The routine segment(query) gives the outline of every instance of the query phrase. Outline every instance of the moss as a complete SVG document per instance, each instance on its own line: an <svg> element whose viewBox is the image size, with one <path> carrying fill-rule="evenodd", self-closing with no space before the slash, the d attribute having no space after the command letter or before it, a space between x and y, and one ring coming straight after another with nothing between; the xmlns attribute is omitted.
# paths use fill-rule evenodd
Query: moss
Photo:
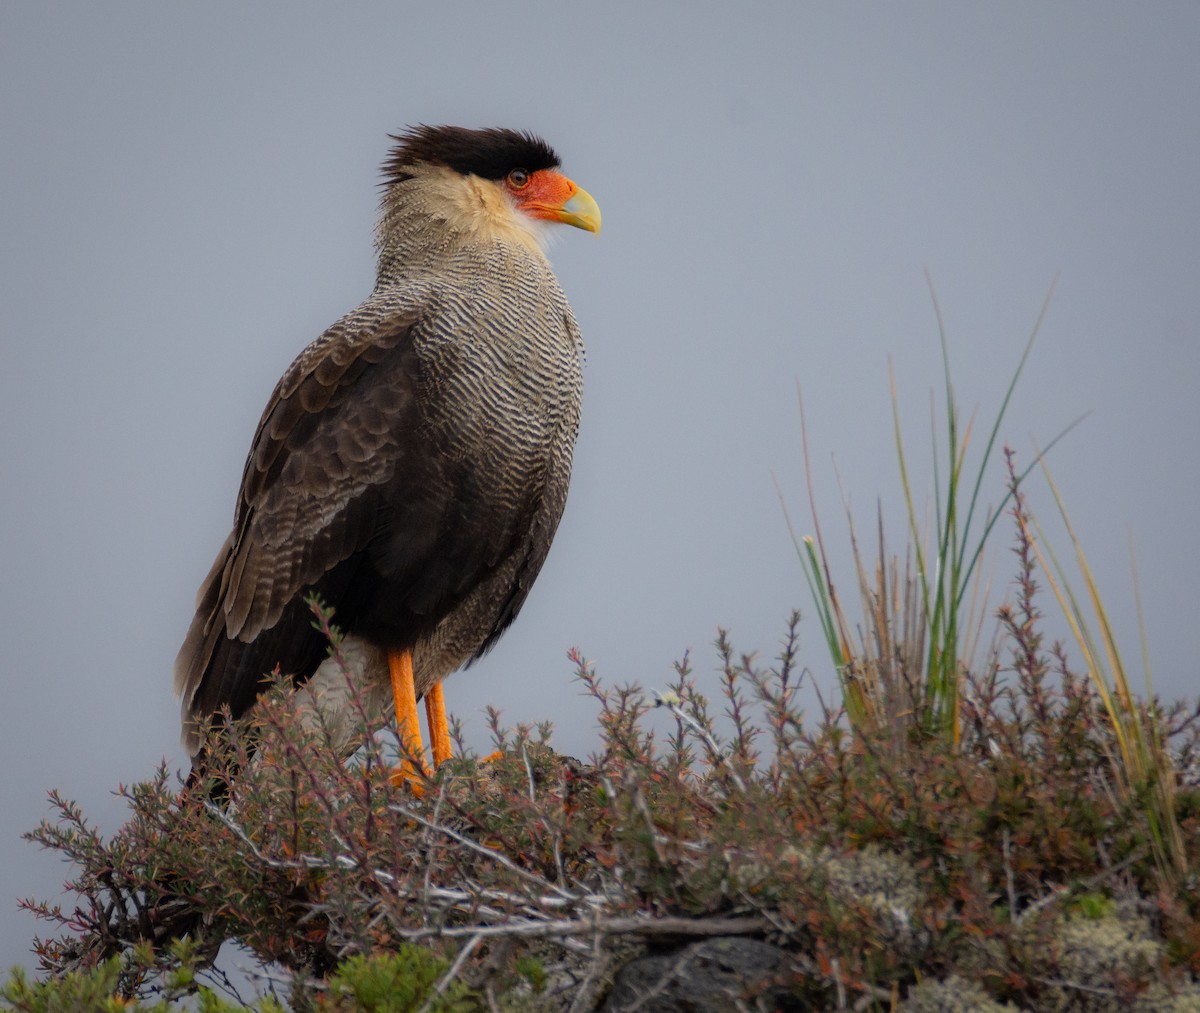
<svg viewBox="0 0 1200 1013"><path fill-rule="evenodd" d="M1045 1008L1049 1011L1080 1011L1084 1013L1116 1013L1133 1010L1137 1013L1200 1013L1200 988L1190 982L1182 984L1175 992L1161 980L1164 961L1163 946L1152 937L1148 923L1140 917L1113 915L1094 918L1078 915L1062 919L1057 926L1057 968L1045 997Z"/></svg>
<svg viewBox="0 0 1200 1013"><path fill-rule="evenodd" d="M925 982L911 990L907 999L899 1008L899 1013L1020 1013L1019 1008L1010 1003L1000 1004L989 996L981 987L958 976L952 976L943 981Z"/></svg>
<svg viewBox="0 0 1200 1013"><path fill-rule="evenodd" d="M131 974L136 972L130 960L114 957L91 968L78 970L36 982L30 982L20 968L14 969L0 992L0 1009L28 1013L170 1013L198 1010L202 1013L245 1013L248 1009L261 1013L284 1013L284 1008L271 996L262 997L251 1007L230 1003L206 988L200 988L195 998L183 1003L175 1001L173 986L185 989L191 976L179 971L173 973L167 996L152 1003L126 999L122 994Z"/></svg>
<svg viewBox="0 0 1200 1013"><path fill-rule="evenodd" d="M327 991L317 1006L319 1013L416 1013L419 1009L431 1013L466 1013L482 1008L473 993L460 982L453 982L439 995L435 995L435 987L446 972L448 964L417 946L401 944L394 952L352 957L343 962L329 980Z"/></svg>
<svg viewBox="0 0 1200 1013"><path fill-rule="evenodd" d="M867 912L885 947L905 955L913 955L928 942L928 936L916 916L922 894L915 870L904 857L872 846L840 855L826 848L811 858L813 871L821 878L831 898L839 904L856 907Z"/></svg>

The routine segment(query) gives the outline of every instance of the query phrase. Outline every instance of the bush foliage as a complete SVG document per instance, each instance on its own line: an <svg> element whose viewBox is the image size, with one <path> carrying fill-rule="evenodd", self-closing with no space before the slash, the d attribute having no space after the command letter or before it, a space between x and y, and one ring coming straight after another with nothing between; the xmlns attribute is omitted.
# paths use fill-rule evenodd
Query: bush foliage
<svg viewBox="0 0 1200 1013"><path fill-rule="evenodd" d="M1118 735L1093 680L1072 671L1063 648L1042 642L1034 550L1018 492L1015 600L998 610L1003 646L961 679L958 744L924 721L902 719L922 699L922 674L901 643L893 647L887 735L865 735L832 706L811 718L800 710L799 626L794 614L773 664L737 652L723 632L717 642L724 691L717 719L684 661L663 693L603 684L588 661L575 655L576 675L596 702L603 747L585 762L554 751L549 727L494 730L498 754L486 762L469 755L450 761L416 790L392 783L396 736L371 733L370 715L362 714L362 749L346 763L323 730L300 723L281 684L263 698L252 726L234 726L215 752L208 783L181 790L167 771L123 791L130 818L111 839L103 839L75 804L53 795L57 814L28 836L72 862L75 905L65 909L30 900L25 906L57 926L57 936L35 942L44 980L9 979L0 1006L20 1010L166 1010L197 989L201 1010L244 1008L244 1001L211 964L221 945L236 941L265 971L253 1008L325 1011L589 1010L644 1009L1023 1009L1027 1010L1200 1009L1199 791L1196 710L1139 703L1137 716L1163 745L1155 776L1169 777L1184 871L1157 862L1147 810L1155 786L1146 779L1117 783ZM708 981L708 1005L684 1005L681 989ZM656 736L647 715L660 707L671 714L673 731ZM209 797L217 784L229 786L219 805Z"/></svg>

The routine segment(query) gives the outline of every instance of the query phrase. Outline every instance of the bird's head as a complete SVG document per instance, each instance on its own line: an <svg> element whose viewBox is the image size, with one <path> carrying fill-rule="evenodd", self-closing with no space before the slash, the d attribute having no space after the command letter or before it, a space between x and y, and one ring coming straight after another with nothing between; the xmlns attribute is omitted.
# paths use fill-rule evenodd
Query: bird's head
<svg viewBox="0 0 1200 1013"><path fill-rule="evenodd" d="M433 228L474 241L491 236L545 245L548 225L560 223L599 233L602 215L593 197L559 171L560 160L548 143L528 133L499 128L472 130L459 127L421 125L393 138L397 143L384 165L384 192L379 230L380 245L386 247L395 231Z"/></svg>

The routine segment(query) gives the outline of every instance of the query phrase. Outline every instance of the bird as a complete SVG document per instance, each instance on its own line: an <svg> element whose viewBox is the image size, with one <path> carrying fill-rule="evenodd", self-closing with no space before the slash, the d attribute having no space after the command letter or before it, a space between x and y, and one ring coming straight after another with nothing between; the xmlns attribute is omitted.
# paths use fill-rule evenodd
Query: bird
<svg viewBox="0 0 1200 1013"><path fill-rule="evenodd" d="M204 761L203 729L248 714L274 672L289 676L310 713L342 731L341 748L350 753L346 673L330 657L327 638L312 625L311 595L330 607L344 636L340 650L357 686L379 707L393 710L407 759L395 777L416 781L414 762L427 774L416 702L425 701L434 768L452 755L441 680L485 654L517 616L544 562L564 510L581 410L583 346L577 321L546 257L547 242L560 223L598 234L602 216L594 198L564 174L554 148L532 132L422 124L395 134L382 173L375 284L368 298L304 348L279 380L262 414L245 463L231 529L196 597L196 610L174 665L174 686L181 699L182 738L197 773Z"/></svg>

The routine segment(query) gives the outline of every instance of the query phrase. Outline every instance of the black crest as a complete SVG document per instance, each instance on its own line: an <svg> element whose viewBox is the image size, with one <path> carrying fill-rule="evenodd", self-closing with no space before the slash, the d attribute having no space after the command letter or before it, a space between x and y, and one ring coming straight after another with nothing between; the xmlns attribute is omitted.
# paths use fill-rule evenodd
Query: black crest
<svg viewBox="0 0 1200 1013"><path fill-rule="evenodd" d="M529 172L558 167L561 163L556 153L546 142L532 134L503 128L473 130L459 127L419 125L400 135L390 135L398 143L383 166L384 185L390 186L411 177L410 167L417 162L446 166L464 175L471 174L493 180L503 179L512 169L522 168Z"/></svg>

